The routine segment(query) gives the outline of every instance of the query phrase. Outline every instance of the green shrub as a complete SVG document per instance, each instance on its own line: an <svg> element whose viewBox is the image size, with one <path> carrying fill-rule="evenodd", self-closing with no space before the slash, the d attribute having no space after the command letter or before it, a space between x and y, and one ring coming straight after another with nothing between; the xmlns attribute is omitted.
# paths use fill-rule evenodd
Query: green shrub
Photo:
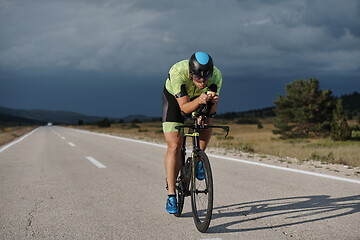
<svg viewBox="0 0 360 240"><path fill-rule="evenodd" d="M240 118L236 121L234 122L237 124L259 124L259 120L255 118Z"/></svg>
<svg viewBox="0 0 360 240"><path fill-rule="evenodd" d="M135 123L131 123L127 124L122 124L122 128L124 129L128 129L141 128L140 126Z"/></svg>
<svg viewBox="0 0 360 240"><path fill-rule="evenodd" d="M254 148L251 144L247 143L241 143L234 148L236 149L243 152L251 153L255 153L255 149Z"/></svg>
<svg viewBox="0 0 360 240"><path fill-rule="evenodd" d="M350 126L348 124L343 110L342 101L341 99L338 99L336 103L336 107L333 111L333 118L331 124L331 138L336 141L342 141L346 140L350 138L352 133L351 132Z"/></svg>
<svg viewBox="0 0 360 240"><path fill-rule="evenodd" d="M97 126L103 128L107 127L111 127L111 122L106 118L104 118L104 119L97 122L96 121Z"/></svg>

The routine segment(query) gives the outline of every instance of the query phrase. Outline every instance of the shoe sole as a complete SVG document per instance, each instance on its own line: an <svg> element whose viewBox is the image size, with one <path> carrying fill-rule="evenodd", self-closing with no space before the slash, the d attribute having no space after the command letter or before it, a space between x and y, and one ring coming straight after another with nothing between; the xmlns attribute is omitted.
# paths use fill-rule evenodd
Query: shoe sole
<svg viewBox="0 0 360 240"><path fill-rule="evenodd" d="M166 211L170 214L175 214L179 212L176 211Z"/></svg>

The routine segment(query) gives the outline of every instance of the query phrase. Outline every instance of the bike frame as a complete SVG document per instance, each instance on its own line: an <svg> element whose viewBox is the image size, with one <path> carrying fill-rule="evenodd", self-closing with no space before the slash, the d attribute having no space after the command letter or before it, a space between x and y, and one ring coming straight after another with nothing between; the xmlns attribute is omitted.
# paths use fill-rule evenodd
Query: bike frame
<svg viewBox="0 0 360 240"><path fill-rule="evenodd" d="M177 192L179 213L175 214L175 216L179 217L182 211L185 197L191 196L192 208L194 221L197 228L200 232L206 232L211 220L213 204L213 182L209 160L205 153L201 150L200 143L200 134L202 130L213 128L219 128L223 129L227 132L225 138L229 132L229 127L227 126L204 125L205 116L201 115L197 115L197 112L192 114L193 121L193 125L184 125L175 127L178 131L178 136L180 135L181 129L188 128L192 130L192 133L186 133L183 130L181 153L181 171L179 179L177 181L178 185ZM205 189L201 185L199 190L197 187L195 175L195 167L198 157L202 158L207 170L206 169L207 175L205 185ZM206 215L200 218L197 209L196 199L197 194L209 194L209 201L206 210ZM191 136L193 147L190 162L186 159L186 138ZM191 182L191 188L189 188Z"/></svg>
<svg viewBox="0 0 360 240"><path fill-rule="evenodd" d="M178 135L182 131L180 130L186 128L191 129L194 131L191 133L185 133L185 130L182 137L182 147L181 149L182 155L181 159L182 163L182 168L185 164L186 148L186 139L187 137L191 137L193 141L193 147L191 155L192 159L194 159L194 155L201 150L200 145L200 134L201 130L212 128L218 128L222 129L226 131L226 133L225 137L228 136L229 132L229 128L230 127L226 126L204 125L204 120L207 118L202 118L199 125L198 121L198 117L202 116L203 115L198 116L200 115L193 114L193 119L194 123L191 125L186 125L178 126L174 127L178 130Z"/></svg>

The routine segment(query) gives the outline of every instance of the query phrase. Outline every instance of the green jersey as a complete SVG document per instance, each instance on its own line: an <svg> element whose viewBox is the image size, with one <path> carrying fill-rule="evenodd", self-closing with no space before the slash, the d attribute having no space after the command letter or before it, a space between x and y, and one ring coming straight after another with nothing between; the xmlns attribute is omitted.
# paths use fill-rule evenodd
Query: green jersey
<svg viewBox="0 0 360 240"><path fill-rule="evenodd" d="M214 66L213 74L206 84L206 87L202 89L197 88L192 79L190 75L189 66L189 60L183 60L173 65L170 70L168 78L167 78L165 87L169 93L178 98L184 96L188 95L190 99L200 96L203 93L207 93L208 87L214 84L217 86L217 95L219 95L222 83L222 75L220 71Z"/></svg>

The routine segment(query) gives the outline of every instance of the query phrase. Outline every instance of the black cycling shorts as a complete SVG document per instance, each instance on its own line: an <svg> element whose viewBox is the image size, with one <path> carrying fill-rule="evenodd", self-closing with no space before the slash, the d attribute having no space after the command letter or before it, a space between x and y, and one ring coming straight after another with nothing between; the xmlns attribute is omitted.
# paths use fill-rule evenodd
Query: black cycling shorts
<svg viewBox="0 0 360 240"><path fill-rule="evenodd" d="M173 122L184 123L185 119L182 115L181 112L181 110L175 97L167 91L166 87L164 87L162 98L163 100L163 109L162 122Z"/></svg>

